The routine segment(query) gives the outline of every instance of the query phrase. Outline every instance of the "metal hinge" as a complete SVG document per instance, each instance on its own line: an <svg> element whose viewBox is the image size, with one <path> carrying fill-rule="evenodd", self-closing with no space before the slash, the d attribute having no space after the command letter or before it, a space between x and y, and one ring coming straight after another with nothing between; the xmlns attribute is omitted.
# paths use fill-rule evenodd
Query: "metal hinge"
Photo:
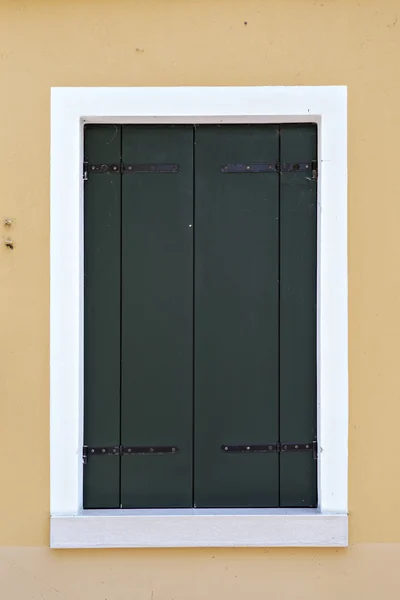
<svg viewBox="0 0 400 600"><path fill-rule="evenodd" d="M180 449L176 446L101 446L90 446L84 445L82 451L82 459L84 464L86 464L90 456L114 456L135 455L154 454L152 455L167 454L176 454Z"/></svg>
<svg viewBox="0 0 400 600"><path fill-rule="evenodd" d="M246 445L222 445L220 450L226 453L276 453L299 452L312 452L314 459L317 459L318 450L317 441L314 441L306 444L294 443L283 443L279 442L272 444L254 445L250 444Z"/></svg>
<svg viewBox="0 0 400 600"><path fill-rule="evenodd" d="M221 172L225 174L264 173L270 173L309 172L312 176L313 181L317 176L317 161L309 161L311 162L281 163L243 163L225 164L221 166Z"/></svg>
<svg viewBox="0 0 400 600"><path fill-rule="evenodd" d="M318 162L316 161L311 161L312 177L313 180L316 181L318 180Z"/></svg>
<svg viewBox="0 0 400 600"><path fill-rule="evenodd" d="M88 181L88 177L91 173L128 174L171 174L180 172L179 165L166 163L140 163L128 164L124 163L112 164L96 164L85 162L83 164L83 180Z"/></svg>

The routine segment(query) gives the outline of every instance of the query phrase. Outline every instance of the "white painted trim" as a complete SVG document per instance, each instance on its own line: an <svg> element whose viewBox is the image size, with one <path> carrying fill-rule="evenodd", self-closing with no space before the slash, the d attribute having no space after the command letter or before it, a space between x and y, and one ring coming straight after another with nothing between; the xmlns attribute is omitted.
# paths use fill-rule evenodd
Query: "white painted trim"
<svg viewBox="0 0 400 600"><path fill-rule="evenodd" d="M348 407L347 292L347 88L334 87L74 88L53 88L51 100L51 322L50 332L51 410L51 547L195 545L343 545L347 544ZM200 515L197 510L184 515L179 511L158 516L153 512L150 517L133 510L124 516L118 509L96 517L82 509L82 471L81 452L83 437L83 201L82 166L83 124L89 122L115 123L266 123L311 122L318 123L319 161L318 203L318 428L319 450L318 473L319 511L271 512L250 511L247 515L232 514L215 516L215 511Z"/></svg>

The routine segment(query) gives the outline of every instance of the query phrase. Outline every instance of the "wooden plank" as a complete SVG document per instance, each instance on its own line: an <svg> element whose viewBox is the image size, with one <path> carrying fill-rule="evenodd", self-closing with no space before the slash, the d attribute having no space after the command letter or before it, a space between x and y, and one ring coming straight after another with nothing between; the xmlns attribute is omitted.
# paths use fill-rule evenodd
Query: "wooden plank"
<svg viewBox="0 0 400 600"><path fill-rule="evenodd" d="M170 163L179 165L179 173L139 173L123 175L122 324L122 412L121 435L122 444L128 446L175 446L180 449L177 453L131 456L122 456L121 502L123 507L192 507L192 403L193 283L193 128L189 126L124 126L122 135L123 161L130 164Z"/></svg>
<svg viewBox="0 0 400 600"><path fill-rule="evenodd" d="M279 179L278 173L222 173L221 165L237 163L277 163L279 159L279 137L276 126L201 126L196 129L195 162L195 489L195 506L200 507L266 507L278 505L278 454L227 453L221 452L221 445L277 443L278 435L278 229Z"/></svg>
<svg viewBox="0 0 400 600"><path fill-rule="evenodd" d="M281 282L280 299L280 442L307 443L316 438L316 301L317 251L317 186L310 173L289 172L281 175L280 228L280 276ZM280 461L280 502L282 507L311 507L317 505L317 462L310 453L282 453ZM281 162L309 162L317 159L317 127L312 124L281 126Z"/></svg>
<svg viewBox="0 0 400 600"><path fill-rule="evenodd" d="M109 173L93 173L85 183L84 196L84 444L91 446L113 446L119 444L120 434L120 250L121 210L121 175ZM85 508L119 508L119 457L90 457L84 468L83 503ZM85 128L85 160L94 163L119 163L121 150L121 127L112 125L92 125Z"/></svg>

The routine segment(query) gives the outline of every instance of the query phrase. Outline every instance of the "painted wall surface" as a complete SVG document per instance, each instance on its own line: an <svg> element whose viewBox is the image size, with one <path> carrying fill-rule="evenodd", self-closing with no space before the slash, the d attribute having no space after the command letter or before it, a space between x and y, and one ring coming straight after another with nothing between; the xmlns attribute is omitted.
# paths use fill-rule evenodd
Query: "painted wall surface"
<svg viewBox="0 0 400 600"><path fill-rule="evenodd" d="M0 377L0 598L95 600L160 599L273 597L318 600L361 598L375 599L387 593L399 594L400 534L400 451L397 444L400 415L399 339L400 263L400 182L398 165L400 129L400 4L392 0L113 0L0 0L0 218L16 219L9 231L0 223ZM341 550L254 549L49 551L49 108L50 86L255 85L332 85L349 85L349 290L350 426L349 453L350 548ZM16 243L13 250L6 248L3 240L10 235Z"/></svg>

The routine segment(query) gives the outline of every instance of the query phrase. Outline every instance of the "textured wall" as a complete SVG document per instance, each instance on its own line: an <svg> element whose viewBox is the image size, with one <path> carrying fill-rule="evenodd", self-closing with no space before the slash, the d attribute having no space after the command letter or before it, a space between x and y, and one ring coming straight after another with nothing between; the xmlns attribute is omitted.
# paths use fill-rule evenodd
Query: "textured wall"
<svg viewBox="0 0 400 600"><path fill-rule="evenodd" d="M0 0L0 217L16 219L10 232L16 243L13 251L0 244L1 376L0 401L0 546L4 546L0 556L0 583L12 598L40 598L60 597L51 587L65 592L62 598L80 598L82 579L86 599L165 598L214 597L234 599L273 592L282 598L335 598L340 590L344 597L377 598L377 564L387 592L395 589L395 560L400 560L400 452L397 446L400 405L399 351L400 249L398 226L400 219L398 156L400 89L400 8L396 0L114 0ZM295 85L349 85L349 227L350 443L350 550L231 550L50 552L44 548L25 549L21 546L48 546L49 531L49 102L51 86L229 85ZM39 582L46 575L52 581L48 588ZM27 588L26 569L34 573ZM0 224L1 238L10 233Z"/></svg>

